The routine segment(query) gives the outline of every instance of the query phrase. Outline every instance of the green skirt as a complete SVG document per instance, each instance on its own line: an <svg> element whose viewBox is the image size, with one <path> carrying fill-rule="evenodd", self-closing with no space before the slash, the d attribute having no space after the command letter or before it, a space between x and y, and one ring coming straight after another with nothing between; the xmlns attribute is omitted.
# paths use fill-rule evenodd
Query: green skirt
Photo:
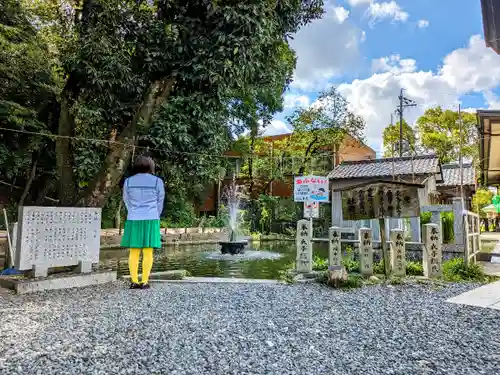
<svg viewBox="0 0 500 375"><path fill-rule="evenodd" d="M161 248L160 220L128 220L125 222L124 233L121 242L121 247L132 248Z"/></svg>

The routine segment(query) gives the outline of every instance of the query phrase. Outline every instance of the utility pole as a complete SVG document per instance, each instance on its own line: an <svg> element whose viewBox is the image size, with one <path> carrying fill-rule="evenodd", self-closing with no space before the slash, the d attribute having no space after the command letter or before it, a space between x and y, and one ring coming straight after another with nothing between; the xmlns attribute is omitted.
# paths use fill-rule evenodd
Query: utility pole
<svg viewBox="0 0 500 375"><path fill-rule="evenodd" d="M463 203L464 198L463 189L463 156L462 152L463 142L463 126L461 110L461 105L459 102L458 109L458 113L459 131L459 135L460 139L459 144L459 153L460 175L460 195Z"/></svg>
<svg viewBox="0 0 500 375"><path fill-rule="evenodd" d="M399 97L398 96L399 102L399 106L396 111L399 115L400 128L399 141L399 156L402 157L403 151L403 112L405 108L411 107L415 107L417 104L412 100L404 96L404 89L401 89Z"/></svg>

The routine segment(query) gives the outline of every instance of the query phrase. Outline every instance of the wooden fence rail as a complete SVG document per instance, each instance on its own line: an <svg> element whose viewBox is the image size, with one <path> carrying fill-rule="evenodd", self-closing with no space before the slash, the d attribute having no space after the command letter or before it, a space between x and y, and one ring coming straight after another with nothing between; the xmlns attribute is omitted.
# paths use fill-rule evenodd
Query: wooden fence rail
<svg viewBox="0 0 500 375"><path fill-rule="evenodd" d="M463 210L464 223L465 255L464 259L467 266L471 260L476 263L476 255L481 251L480 228L480 219L479 215L471 211Z"/></svg>

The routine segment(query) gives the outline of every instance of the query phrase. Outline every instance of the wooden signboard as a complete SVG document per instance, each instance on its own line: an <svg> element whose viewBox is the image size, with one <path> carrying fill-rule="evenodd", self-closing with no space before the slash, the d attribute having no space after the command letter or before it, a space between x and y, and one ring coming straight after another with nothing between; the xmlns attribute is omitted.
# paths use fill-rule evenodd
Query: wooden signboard
<svg viewBox="0 0 500 375"><path fill-rule="evenodd" d="M344 220L359 220L380 219L388 217L395 218L420 217L420 204L418 194L418 189L424 187L423 185L406 183L394 181L377 181L353 186L341 191L342 199L342 208Z"/></svg>

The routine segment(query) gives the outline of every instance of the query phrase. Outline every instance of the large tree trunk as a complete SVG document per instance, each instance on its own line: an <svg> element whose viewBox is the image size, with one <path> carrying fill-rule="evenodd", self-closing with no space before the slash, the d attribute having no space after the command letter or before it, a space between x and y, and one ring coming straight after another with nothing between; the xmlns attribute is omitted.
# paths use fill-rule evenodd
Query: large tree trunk
<svg viewBox="0 0 500 375"><path fill-rule="evenodd" d="M38 157L38 152L37 154L33 156L32 165L31 171L20 199L19 202L18 206L23 206L26 199L29 193L34 180L36 175L36 171L38 162L37 155Z"/></svg>
<svg viewBox="0 0 500 375"><path fill-rule="evenodd" d="M143 100L132 120L124 129L116 139L116 142L110 144L108 153L105 159L101 170L91 183L85 193L78 202L78 206L102 207L110 193L122 177L130 162L133 150L134 139L136 135L138 124L141 123L141 129L146 130L150 127L153 115L156 109L166 101L172 91L175 82L173 78L169 78L152 83Z"/></svg>
<svg viewBox="0 0 500 375"><path fill-rule="evenodd" d="M75 127L74 118L70 112L68 98L63 95L61 102L61 108L59 118L58 138L57 138L55 147L57 168L59 173L58 188L58 194L61 205L65 206L73 204L76 199L76 188L73 170L73 160L71 146L71 141L70 137L74 137Z"/></svg>

